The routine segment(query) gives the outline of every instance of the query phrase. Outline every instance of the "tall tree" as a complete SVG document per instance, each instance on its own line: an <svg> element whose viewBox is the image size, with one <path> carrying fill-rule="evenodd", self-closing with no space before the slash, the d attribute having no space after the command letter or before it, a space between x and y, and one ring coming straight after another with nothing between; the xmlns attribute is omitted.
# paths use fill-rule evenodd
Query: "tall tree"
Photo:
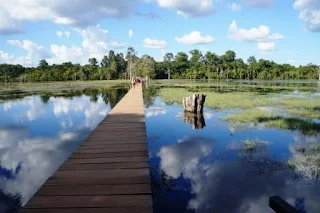
<svg viewBox="0 0 320 213"><path fill-rule="evenodd" d="M88 62L91 66L96 67L98 66L98 62L96 58L89 58Z"/></svg>
<svg viewBox="0 0 320 213"><path fill-rule="evenodd" d="M117 53L116 58L116 59L118 63L118 69L117 74L118 72L118 78L122 78L122 77L125 73L126 68L127 64L122 53Z"/></svg>
<svg viewBox="0 0 320 213"><path fill-rule="evenodd" d="M155 74L155 67L156 69L155 63L156 65L154 58L148 55L143 55L137 64L137 74L140 76L150 78L154 78Z"/></svg>
<svg viewBox="0 0 320 213"><path fill-rule="evenodd" d="M214 75L214 72L216 72L218 67L219 61L219 56L216 55L216 54L209 51L205 54L205 62L207 69L207 76L209 79L215 77L219 76L217 75L219 74Z"/></svg>
<svg viewBox="0 0 320 213"><path fill-rule="evenodd" d="M164 63L166 67L167 71L168 79L172 78L171 77L172 63L172 62L174 58L174 55L171 53L166 53L164 57Z"/></svg>
<svg viewBox="0 0 320 213"><path fill-rule="evenodd" d="M129 47L127 50L126 60L127 60L128 66L129 76L131 80L133 76L133 74L135 63L136 55L137 53L133 47Z"/></svg>
<svg viewBox="0 0 320 213"><path fill-rule="evenodd" d="M189 74L191 77L192 75L194 79L201 78L203 78L205 75L204 62L204 58L200 50L194 49L189 52L191 55L191 57L189 61L189 70L188 68Z"/></svg>
<svg viewBox="0 0 320 213"><path fill-rule="evenodd" d="M173 64L174 70L174 75L179 76L180 76L185 73L189 66L188 55L186 53L182 52L178 52L175 57L175 60Z"/></svg>
<svg viewBox="0 0 320 213"><path fill-rule="evenodd" d="M106 55L102 58L101 65L103 67L108 67L109 65L109 59L107 55Z"/></svg>
<svg viewBox="0 0 320 213"><path fill-rule="evenodd" d="M38 67L42 69L47 68L49 65L45 59L43 59L39 61Z"/></svg>

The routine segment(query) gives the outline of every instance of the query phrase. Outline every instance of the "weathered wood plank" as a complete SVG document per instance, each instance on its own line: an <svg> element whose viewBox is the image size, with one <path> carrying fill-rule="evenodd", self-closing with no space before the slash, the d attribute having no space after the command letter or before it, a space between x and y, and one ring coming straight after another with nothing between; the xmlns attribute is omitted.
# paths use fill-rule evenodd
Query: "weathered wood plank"
<svg viewBox="0 0 320 213"><path fill-rule="evenodd" d="M78 186L80 185L74 186L59 186L45 185L43 186L41 191L36 195L39 196L67 196L74 195L76 196L80 194L81 195L125 195L134 194L132 195L141 194L150 194L151 192L150 185L148 184L134 184L129 185L92 185Z"/></svg>
<svg viewBox="0 0 320 213"><path fill-rule="evenodd" d="M143 206L152 206L152 200L150 195L96 195L94 196L38 196L31 200L28 204L26 208L75 208L79 208L84 207L82 208L103 207L120 207Z"/></svg>
<svg viewBox="0 0 320 213"><path fill-rule="evenodd" d="M135 157L122 157L106 158L102 158L84 159L70 159L63 164L63 165L86 164L101 164L112 163L129 162L145 162L145 156L139 156Z"/></svg>
<svg viewBox="0 0 320 213"><path fill-rule="evenodd" d="M129 144L119 144L113 143L115 144L100 144L96 145L92 144L84 144L81 148L80 146L79 150L99 149L117 149L134 148L140 148L144 150L142 150L143 152L146 148L146 144L139 143Z"/></svg>
<svg viewBox="0 0 320 213"><path fill-rule="evenodd" d="M138 147L132 147L128 148L117 148L113 149L113 148L108 149L110 148L102 149L80 149L75 152L76 153L106 153L123 152L137 152L146 150L146 148Z"/></svg>
<svg viewBox="0 0 320 213"><path fill-rule="evenodd" d="M20 212L25 213L148 213L152 212L152 207L113 207L111 208L65 208L41 209L24 209Z"/></svg>
<svg viewBox="0 0 320 213"><path fill-rule="evenodd" d="M148 156L148 152L146 151L142 151L140 152L120 152L104 153L75 153L72 155L71 155L69 159L77 159L98 158L106 158L123 157L141 157Z"/></svg>
<svg viewBox="0 0 320 213"><path fill-rule="evenodd" d="M72 179L63 177L52 177L47 180L46 184L49 185L89 185L96 184L100 185L105 184L105 185L126 184L139 184L137 183L145 184L150 184L150 179L149 175L140 175L142 176L130 177L114 177L110 178L98 176L100 177L76 178L78 177L76 177Z"/></svg>
<svg viewBox="0 0 320 213"><path fill-rule="evenodd" d="M149 168L149 164L146 162L119 162L121 163L116 163L98 164L68 164L64 165L59 169L62 170L101 170L120 169L125 169L144 168Z"/></svg>

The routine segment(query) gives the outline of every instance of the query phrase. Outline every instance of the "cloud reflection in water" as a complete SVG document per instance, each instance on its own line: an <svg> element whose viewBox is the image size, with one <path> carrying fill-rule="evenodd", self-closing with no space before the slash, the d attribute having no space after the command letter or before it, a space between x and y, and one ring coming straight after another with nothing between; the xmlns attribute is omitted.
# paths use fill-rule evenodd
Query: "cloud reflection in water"
<svg viewBox="0 0 320 213"><path fill-rule="evenodd" d="M8 197L2 198L0 202L7 203L0 206L8 205L5 208L13 210L11 203L16 199L8 199L11 197L20 199L23 206L41 186L59 167L72 152L106 115L110 110L110 106L107 105L100 94L95 101L90 100L90 96L82 96L69 98L59 97L50 97L45 104L39 96L32 96L23 98L19 100L7 101L0 104L0 166L3 172L0 175L0 192Z"/></svg>

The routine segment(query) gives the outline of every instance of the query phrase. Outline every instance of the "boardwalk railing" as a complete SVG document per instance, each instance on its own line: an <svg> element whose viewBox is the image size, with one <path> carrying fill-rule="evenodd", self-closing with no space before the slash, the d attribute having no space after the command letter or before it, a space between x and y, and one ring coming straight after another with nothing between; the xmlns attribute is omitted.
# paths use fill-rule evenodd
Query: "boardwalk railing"
<svg viewBox="0 0 320 213"><path fill-rule="evenodd" d="M20 212L29 213L50 213L54 212L65 213L123 213L127 212L134 213L148 213L152 212L152 202L148 161L148 152L146 140L146 132L144 114L144 107L142 93L142 87L139 86L134 89L130 90L80 146L42 187Z"/></svg>

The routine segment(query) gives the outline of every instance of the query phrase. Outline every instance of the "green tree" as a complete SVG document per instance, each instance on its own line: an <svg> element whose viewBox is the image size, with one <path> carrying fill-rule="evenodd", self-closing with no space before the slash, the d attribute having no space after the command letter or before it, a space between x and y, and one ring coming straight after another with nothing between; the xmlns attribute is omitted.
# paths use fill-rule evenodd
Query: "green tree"
<svg viewBox="0 0 320 213"><path fill-rule="evenodd" d="M134 73L134 69L137 57L136 58L137 53L133 47L129 47L127 50L126 61L127 59L128 68L127 66L130 79L132 79Z"/></svg>
<svg viewBox="0 0 320 213"><path fill-rule="evenodd" d="M155 77L155 61L151 56L147 55L143 55L137 64L137 75L144 77L146 77L151 78L151 79Z"/></svg>
<svg viewBox="0 0 320 213"><path fill-rule="evenodd" d="M89 58L89 60L88 61L91 66L96 67L98 66L98 62L96 58Z"/></svg>
<svg viewBox="0 0 320 213"><path fill-rule="evenodd" d="M188 55L186 53L182 52L178 52L175 57L175 60L173 64L173 68L174 73L173 74L175 78L180 77L181 77L181 75L185 73L189 66Z"/></svg>
<svg viewBox="0 0 320 213"><path fill-rule="evenodd" d="M164 57L164 61L163 61L167 71L168 79L172 78L171 77L172 63L172 62L174 58L174 55L171 53L166 53Z"/></svg>

